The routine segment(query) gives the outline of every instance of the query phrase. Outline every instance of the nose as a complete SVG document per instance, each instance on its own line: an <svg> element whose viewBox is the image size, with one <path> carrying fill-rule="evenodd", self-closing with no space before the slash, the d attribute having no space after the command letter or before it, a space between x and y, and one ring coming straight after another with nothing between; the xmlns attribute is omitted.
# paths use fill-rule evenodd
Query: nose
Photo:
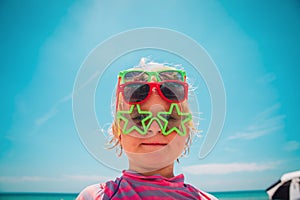
<svg viewBox="0 0 300 200"><path fill-rule="evenodd" d="M155 119L154 122L153 120L148 130L148 133L155 133L153 134L161 133L161 129L159 125Z"/></svg>
<svg viewBox="0 0 300 200"><path fill-rule="evenodd" d="M152 90L152 94L155 93L153 94L158 94L158 91L156 87L153 87Z"/></svg>

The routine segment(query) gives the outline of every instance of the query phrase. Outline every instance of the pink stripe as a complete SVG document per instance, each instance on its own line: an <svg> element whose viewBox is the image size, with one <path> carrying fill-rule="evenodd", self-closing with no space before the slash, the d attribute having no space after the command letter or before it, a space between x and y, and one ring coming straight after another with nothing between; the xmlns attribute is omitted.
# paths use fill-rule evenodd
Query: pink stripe
<svg viewBox="0 0 300 200"><path fill-rule="evenodd" d="M210 200L210 198L205 194L193 187L188 184L184 185L184 179L183 175L170 178L165 178L161 176L157 176L145 177L138 174L133 173L124 171L122 179L118 178L114 181L110 181L106 183L105 192L104 190L105 196L118 200L118 199L122 200L127 199L133 200L138 199L160 199L167 200L176 198L189 199L195 199Z"/></svg>
<svg viewBox="0 0 300 200"><path fill-rule="evenodd" d="M139 187L135 187L134 190L137 193L141 193L146 191L149 192L153 191L153 196L150 197L156 197L154 192L160 190L160 188L145 186L137 186ZM195 196L190 193L182 190L179 190L175 188L173 189L162 188L164 193L177 193L185 197L193 197ZM125 192L125 193L130 191L133 189L130 187L123 188L123 186L120 192ZM157 198L162 198L161 196L157 196ZM163 197L164 199L166 198L164 197Z"/></svg>

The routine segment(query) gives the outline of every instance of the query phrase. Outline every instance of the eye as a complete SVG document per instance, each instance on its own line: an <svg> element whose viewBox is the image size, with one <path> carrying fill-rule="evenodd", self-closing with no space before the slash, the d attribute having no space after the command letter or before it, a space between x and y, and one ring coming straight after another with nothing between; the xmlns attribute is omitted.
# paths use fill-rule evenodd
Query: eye
<svg viewBox="0 0 300 200"><path fill-rule="evenodd" d="M171 114L167 115L168 114L162 115L161 116L167 120L171 121L175 121L178 120L176 116L174 116Z"/></svg>
<svg viewBox="0 0 300 200"><path fill-rule="evenodd" d="M142 121L149 115L134 115L136 116L131 116L132 122L137 126L142 126Z"/></svg>
<svg viewBox="0 0 300 200"><path fill-rule="evenodd" d="M132 116L131 119L135 121L141 121L147 117L149 115L135 115L137 116Z"/></svg>

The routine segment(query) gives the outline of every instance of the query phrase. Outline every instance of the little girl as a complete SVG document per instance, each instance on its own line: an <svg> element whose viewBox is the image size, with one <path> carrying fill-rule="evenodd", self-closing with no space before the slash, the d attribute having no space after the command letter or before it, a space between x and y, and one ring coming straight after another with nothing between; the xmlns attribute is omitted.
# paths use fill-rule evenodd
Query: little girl
<svg viewBox="0 0 300 200"><path fill-rule="evenodd" d="M188 86L185 71L166 66L156 63L144 63L137 67L120 72L118 78L115 119L112 125L113 138L111 142L114 147L118 147L125 152L129 162L129 169L123 171L123 175L115 180L104 183L89 186L82 191L77 198L77 200L101 199L105 200L112 199L129 199L133 200L140 199L163 199L167 200L174 199L187 199L216 200L216 198L188 184L184 183L184 174L174 176L174 162L182 155L186 153L189 149L193 127L192 116L189 110L187 99L188 97Z"/></svg>

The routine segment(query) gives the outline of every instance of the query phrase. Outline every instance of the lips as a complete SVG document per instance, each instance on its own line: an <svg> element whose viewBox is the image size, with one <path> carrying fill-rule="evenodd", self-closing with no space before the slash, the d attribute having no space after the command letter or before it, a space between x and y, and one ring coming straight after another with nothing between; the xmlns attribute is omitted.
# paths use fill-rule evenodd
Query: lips
<svg viewBox="0 0 300 200"><path fill-rule="evenodd" d="M146 145L151 146L164 146L168 144L164 143L158 143L154 142L152 143L142 143L142 145L145 145L148 146Z"/></svg>

